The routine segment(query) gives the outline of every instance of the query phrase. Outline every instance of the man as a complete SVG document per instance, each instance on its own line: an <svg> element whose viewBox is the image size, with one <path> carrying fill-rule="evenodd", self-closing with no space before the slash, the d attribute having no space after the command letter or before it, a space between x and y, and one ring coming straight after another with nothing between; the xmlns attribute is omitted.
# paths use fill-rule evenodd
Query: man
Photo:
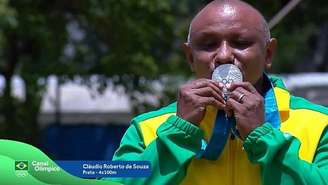
<svg viewBox="0 0 328 185"><path fill-rule="evenodd" d="M141 115L133 119L132 123L123 138L120 147L115 153L114 160L143 160L150 161L152 166L152 175L147 178L133 178L120 179L126 184L185 184L192 185L204 184L241 185L280 185L317 185L328 184L328 135L325 130L328 122L328 110L321 106L312 104L304 99L292 96L283 85L279 78L273 77L268 78L264 71L270 67L277 40L270 38L268 26L261 14L251 6L238 0L222 1L217 0L211 2L197 14L191 23L189 32L188 41L183 47L189 64L197 79L181 86L178 93L177 102L159 110ZM224 111L226 115L234 117L239 138L228 138L223 151L215 160L209 160L202 153L211 141L213 130L218 123L208 118L213 112L213 106L215 111ZM214 69L223 64L235 64L243 74L244 82L234 83L227 87L230 92L229 98L225 101L222 94L223 85L213 81L211 77Z"/></svg>

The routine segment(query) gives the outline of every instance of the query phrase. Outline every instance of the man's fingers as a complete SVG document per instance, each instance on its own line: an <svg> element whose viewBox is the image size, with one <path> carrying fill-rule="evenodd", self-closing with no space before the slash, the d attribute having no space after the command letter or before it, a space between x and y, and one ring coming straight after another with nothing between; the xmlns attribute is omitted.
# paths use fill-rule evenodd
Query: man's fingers
<svg viewBox="0 0 328 185"><path fill-rule="evenodd" d="M234 82L233 84L232 82L228 88L229 91L231 92L235 90L236 88L241 87L242 87L248 91L252 93L258 93L254 86L249 82Z"/></svg>
<svg viewBox="0 0 328 185"><path fill-rule="evenodd" d="M224 112L228 115L226 116L231 117L233 116L233 110L231 109L227 106L224 108Z"/></svg>
<svg viewBox="0 0 328 185"><path fill-rule="evenodd" d="M213 89L216 88L220 88L219 85L220 84L212 80L208 79L199 79L194 81L190 84L192 89L196 89L206 87L212 87Z"/></svg>
<svg viewBox="0 0 328 185"><path fill-rule="evenodd" d="M226 107L227 105L226 109L228 110L231 109L229 110L234 110L234 112L239 112L242 107L243 107L242 104L235 100L236 99L229 98L226 103Z"/></svg>
<svg viewBox="0 0 328 185"><path fill-rule="evenodd" d="M221 102L212 97L199 97L199 101L202 107L203 105L204 107L208 105L211 105L220 109L224 109L225 108L225 104L224 104Z"/></svg>
<svg viewBox="0 0 328 185"><path fill-rule="evenodd" d="M223 99L221 88L222 88L219 83L209 79L200 79L193 81L190 85L191 91L192 93L198 95L196 96L209 97L213 97L223 103L225 103L224 98Z"/></svg>
<svg viewBox="0 0 328 185"><path fill-rule="evenodd" d="M240 103L245 102L246 102L249 97L253 95L253 94L241 87L239 87L237 88L229 94L229 98L231 98Z"/></svg>
<svg viewBox="0 0 328 185"><path fill-rule="evenodd" d="M219 89L214 89L210 87L202 87L204 88L197 89L193 89L193 91L196 95L204 97L213 97L223 103L225 102L221 92Z"/></svg>

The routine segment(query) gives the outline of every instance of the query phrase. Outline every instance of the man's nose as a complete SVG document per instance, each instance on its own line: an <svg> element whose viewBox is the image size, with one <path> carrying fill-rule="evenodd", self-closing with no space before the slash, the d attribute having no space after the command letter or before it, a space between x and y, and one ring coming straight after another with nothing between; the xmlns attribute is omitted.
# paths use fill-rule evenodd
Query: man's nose
<svg viewBox="0 0 328 185"><path fill-rule="evenodd" d="M223 41L218 49L217 48L216 54L214 60L215 60L215 64L218 65L228 63L233 63L234 58L233 54L232 49L226 41Z"/></svg>

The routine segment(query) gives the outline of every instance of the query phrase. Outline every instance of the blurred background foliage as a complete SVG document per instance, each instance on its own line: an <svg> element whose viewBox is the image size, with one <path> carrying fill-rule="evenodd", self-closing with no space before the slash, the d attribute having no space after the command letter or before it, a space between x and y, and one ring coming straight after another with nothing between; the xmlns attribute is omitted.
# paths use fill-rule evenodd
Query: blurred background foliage
<svg viewBox="0 0 328 185"><path fill-rule="evenodd" d="M87 0L55 1L33 0L0 0L0 74L5 78L5 87L0 95L0 137L24 141L36 145L39 132L37 118L40 108L41 99L47 85L44 79L51 75L57 75L61 82L72 80L77 76L83 79L78 82L89 87L95 81L90 81L89 75L98 74L99 93L108 86L108 79L115 85L123 86L131 100L135 113L146 111L153 107L145 102L140 102L139 95L158 93L150 84L156 80L165 87L162 93L160 103L165 104L174 100L176 89L176 78L168 78L172 75L177 75L183 80L191 76L190 72L180 48L181 44L185 41L190 20L201 7L211 1L187 0ZM279 46L271 73L288 73L310 71L328 71L327 59L328 7L325 0L310 1L304 0L272 30L272 35L278 38ZM269 0L263 1L247 0L262 12L268 21L289 1L285 0ZM21 101L12 96L11 81L14 75L19 75L25 83L25 98Z"/></svg>

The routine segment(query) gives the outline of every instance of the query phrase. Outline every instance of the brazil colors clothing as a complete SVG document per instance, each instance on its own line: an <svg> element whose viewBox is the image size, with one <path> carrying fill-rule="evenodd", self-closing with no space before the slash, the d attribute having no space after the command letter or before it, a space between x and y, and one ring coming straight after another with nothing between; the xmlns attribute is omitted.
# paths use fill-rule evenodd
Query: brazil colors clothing
<svg viewBox="0 0 328 185"><path fill-rule="evenodd" d="M279 128L273 127L271 123L266 122L252 131L243 141L239 139L228 139L223 151L217 160L209 160L196 157L202 146L202 140L209 141L214 125L213 121L202 121L198 127L176 116L176 103L170 105L159 110L143 114L133 119L121 142L119 149L115 153L113 160L139 160L151 162L152 174L149 178L129 178L115 179L123 183L135 185L144 184L151 184L158 185L163 184L172 185L176 184L193 185L210 185L215 184L226 185L328 185L328 134L325 129L328 123L328 109L322 106L313 104L302 98L292 96L284 86L281 80L276 77L269 77L274 87L274 94L279 112L281 124Z"/></svg>

